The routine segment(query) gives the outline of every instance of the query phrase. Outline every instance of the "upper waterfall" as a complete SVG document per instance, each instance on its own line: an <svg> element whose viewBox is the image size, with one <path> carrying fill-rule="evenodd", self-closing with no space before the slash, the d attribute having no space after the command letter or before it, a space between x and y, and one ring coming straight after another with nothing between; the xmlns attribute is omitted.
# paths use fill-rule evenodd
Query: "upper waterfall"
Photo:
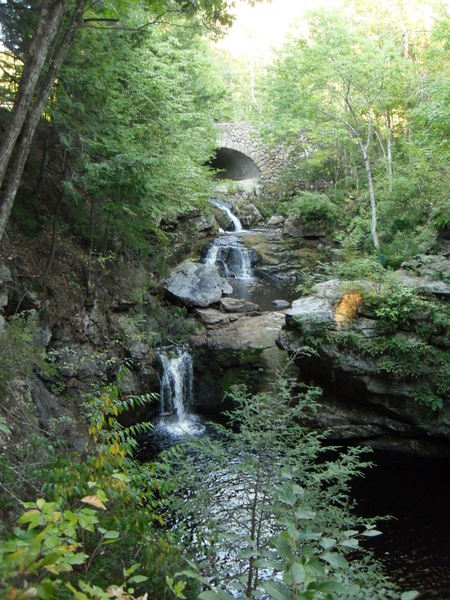
<svg viewBox="0 0 450 600"><path fill-rule="evenodd" d="M215 206L224 212L229 220L233 223L235 232L243 231L243 227L238 217L232 212L229 204L221 200L213 198L209 201Z"/></svg>

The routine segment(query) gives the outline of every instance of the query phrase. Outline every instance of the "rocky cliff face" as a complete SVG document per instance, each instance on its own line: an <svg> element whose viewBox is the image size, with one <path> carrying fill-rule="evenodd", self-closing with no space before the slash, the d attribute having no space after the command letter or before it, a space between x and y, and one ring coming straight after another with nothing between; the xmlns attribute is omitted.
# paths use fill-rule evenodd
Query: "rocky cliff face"
<svg viewBox="0 0 450 600"><path fill-rule="evenodd" d="M425 296L422 305L418 299L410 312L406 303L417 297L407 288L381 288L372 282L347 282L332 280L315 286L309 295L298 299L287 312L285 324L278 339L279 346L294 355L300 377L324 387L326 394L325 408L320 418L321 424L331 428L331 435L339 440L350 438L369 441L376 446L395 447L422 452L432 451L450 453L450 407L448 401L448 375L450 363L448 348L448 305L444 302L436 304L430 296ZM426 279L419 273L414 281L414 289L420 288L443 295L448 294L448 284L436 271ZM427 256L427 262L448 273L449 261ZM398 294L397 301L402 301L403 318L394 315L393 299L389 294ZM397 327L389 327L385 319L392 317L398 318ZM374 310L367 298L378 297L378 309ZM343 302L354 303L346 315L342 313ZM408 275L408 285L413 281L414 274L411 269ZM402 281L404 265L398 279Z"/></svg>

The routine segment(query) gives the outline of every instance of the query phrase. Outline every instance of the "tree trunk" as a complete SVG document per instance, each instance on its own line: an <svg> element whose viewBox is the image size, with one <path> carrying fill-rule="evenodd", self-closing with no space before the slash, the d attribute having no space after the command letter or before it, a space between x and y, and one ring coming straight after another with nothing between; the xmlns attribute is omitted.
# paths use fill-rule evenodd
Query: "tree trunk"
<svg viewBox="0 0 450 600"><path fill-rule="evenodd" d="M389 191L392 192L393 180L392 152L392 127L390 114L389 109L386 113L387 125L387 169L389 184Z"/></svg>
<svg viewBox="0 0 450 600"><path fill-rule="evenodd" d="M55 207L53 219L52 230L52 235L51 250L44 270L41 277L41 282L45 283L52 269L56 253L56 247L58 227L58 221L59 211L61 204L61 196L57 201Z"/></svg>
<svg viewBox="0 0 450 600"><path fill-rule="evenodd" d="M367 175L368 179L369 193L371 209L371 232L374 245L378 253L380 249L377 233L377 212L376 201L373 182L372 173L370 162L368 155L367 149L360 139L359 144L362 154Z"/></svg>
<svg viewBox="0 0 450 600"><path fill-rule="evenodd" d="M78 0L72 16L71 22L63 38L54 50L51 63L41 87L33 108L28 114L21 133L20 139L18 139L10 165L7 184L0 200L0 240L1 242L20 182L27 158L30 150L34 135L43 111L47 103L54 82L65 58L71 46L77 30L81 24L83 10L87 0Z"/></svg>
<svg viewBox="0 0 450 600"><path fill-rule="evenodd" d="M16 143L24 125L37 85L49 53L50 48L61 25L69 0L60 0L56 1L44 0L37 25L28 52L28 58L25 63L13 109L0 150L0 190Z"/></svg>

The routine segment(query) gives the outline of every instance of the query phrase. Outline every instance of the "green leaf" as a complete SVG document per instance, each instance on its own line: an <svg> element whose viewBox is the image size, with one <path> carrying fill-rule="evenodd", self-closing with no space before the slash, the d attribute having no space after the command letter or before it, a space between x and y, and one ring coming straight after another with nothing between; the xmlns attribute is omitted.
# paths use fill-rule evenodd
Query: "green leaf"
<svg viewBox="0 0 450 600"><path fill-rule="evenodd" d="M278 490L278 498L282 503L286 504L291 507L295 506L296 500L296 496L291 487L287 485Z"/></svg>
<svg viewBox="0 0 450 600"><path fill-rule="evenodd" d="M9 436L11 434L11 430L6 424L4 421L0 420L0 432L1 432Z"/></svg>
<svg viewBox="0 0 450 600"><path fill-rule="evenodd" d="M326 592L333 592L344 593L348 591L348 587L341 583L336 581L328 581L324 582L313 582L309 584L307 589L310 590Z"/></svg>
<svg viewBox="0 0 450 600"><path fill-rule="evenodd" d="M299 519L307 520L311 520L315 518L316 514L316 512L300 508L300 509L296 510L295 512L295 516Z"/></svg>
<svg viewBox="0 0 450 600"><path fill-rule="evenodd" d="M148 580L148 577L143 575L133 575L128 581L128 583L142 583Z"/></svg>
<svg viewBox="0 0 450 600"><path fill-rule="evenodd" d="M113 472L112 477L116 479L126 483L130 482L130 478L126 475L123 473L117 472Z"/></svg>
<svg viewBox="0 0 450 600"><path fill-rule="evenodd" d="M350 539L344 540L339 543L340 546L356 549L359 547L359 541L356 539L352 538Z"/></svg>
<svg viewBox="0 0 450 600"><path fill-rule="evenodd" d="M326 550L327 550L335 546L336 544L336 539L332 538L322 538L320 542L320 545Z"/></svg>
<svg viewBox="0 0 450 600"><path fill-rule="evenodd" d="M293 596L292 592L287 588L281 584L275 584L268 582L261 586L268 595L275 600L292 600Z"/></svg>
<svg viewBox="0 0 450 600"><path fill-rule="evenodd" d="M201 593L198 597L201 600L234 600L233 596L226 592L222 590L218 590L216 591L206 591Z"/></svg>
<svg viewBox="0 0 450 600"><path fill-rule="evenodd" d="M324 560L334 568L339 569L348 569L348 563L346 559L341 555L337 553L329 552L325 552L320 556Z"/></svg>
<svg viewBox="0 0 450 600"><path fill-rule="evenodd" d="M382 532L375 529L369 529L365 531L361 534L367 537L374 537L380 535L382 535Z"/></svg>
<svg viewBox="0 0 450 600"><path fill-rule="evenodd" d="M305 581L306 577L306 571L303 565L298 562L294 562L290 568L286 571L284 580L287 584L296 585Z"/></svg>
<svg viewBox="0 0 450 600"><path fill-rule="evenodd" d="M413 600L418 597L420 596L419 592L410 590L412 591L407 591L401 594L401 600Z"/></svg>
<svg viewBox="0 0 450 600"><path fill-rule="evenodd" d="M28 529L30 530L37 527L41 524L42 520L42 516L40 511L36 509L28 511L22 515L17 521L21 524L29 523Z"/></svg>
<svg viewBox="0 0 450 600"><path fill-rule="evenodd" d="M178 572L174 575L177 577L188 577L192 579L194 579L202 583L205 583L205 580L203 576L199 573L193 570L184 570L180 572Z"/></svg>
<svg viewBox="0 0 450 600"><path fill-rule="evenodd" d="M291 557L292 547L292 542L290 537L287 532L283 532L274 539L274 544L278 552L280 557L284 559Z"/></svg>

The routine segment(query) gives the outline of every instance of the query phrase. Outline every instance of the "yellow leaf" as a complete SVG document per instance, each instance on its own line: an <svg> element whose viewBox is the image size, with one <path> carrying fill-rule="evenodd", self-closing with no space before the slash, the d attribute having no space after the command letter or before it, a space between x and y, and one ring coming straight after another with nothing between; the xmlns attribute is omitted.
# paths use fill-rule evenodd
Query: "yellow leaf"
<svg viewBox="0 0 450 600"><path fill-rule="evenodd" d="M115 406L113 406L113 410L115 415L118 416L119 412L118 413L118 408Z"/></svg>
<svg viewBox="0 0 450 600"><path fill-rule="evenodd" d="M81 499L81 503L82 502L103 510L107 510L103 502L99 497L94 495L95 496L86 496Z"/></svg>

